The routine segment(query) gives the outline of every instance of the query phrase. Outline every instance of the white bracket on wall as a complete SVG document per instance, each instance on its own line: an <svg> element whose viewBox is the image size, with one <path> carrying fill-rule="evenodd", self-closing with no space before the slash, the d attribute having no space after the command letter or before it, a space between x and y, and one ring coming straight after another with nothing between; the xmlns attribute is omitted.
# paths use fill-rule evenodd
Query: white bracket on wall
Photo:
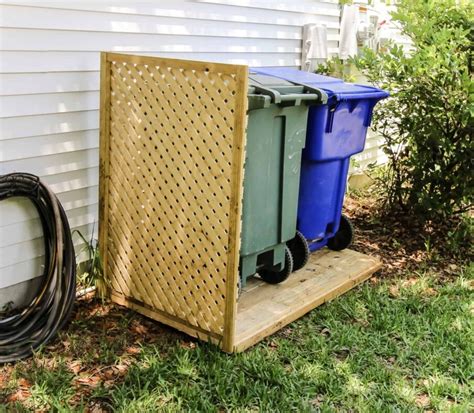
<svg viewBox="0 0 474 413"><path fill-rule="evenodd" d="M301 66L302 70L312 72L318 64L323 63L328 57L327 34L327 29L325 25L317 24L306 24L303 29L302 65Z"/></svg>

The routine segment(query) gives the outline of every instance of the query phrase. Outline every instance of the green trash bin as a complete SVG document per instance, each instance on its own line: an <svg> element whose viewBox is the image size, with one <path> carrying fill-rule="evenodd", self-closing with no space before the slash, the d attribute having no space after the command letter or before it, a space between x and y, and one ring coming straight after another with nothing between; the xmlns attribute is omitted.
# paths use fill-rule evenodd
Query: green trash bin
<svg viewBox="0 0 474 413"><path fill-rule="evenodd" d="M309 253L305 238L296 232L296 223L302 150L305 146L308 104L325 103L327 99L326 94L318 89L296 84L269 76L249 73L247 141L244 174L244 181L240 262L240 272L241 286L244 287L248 278L258 273L262 279L270 283L278 283L284 281L292 271L301 268L307 261Z"/></svg>

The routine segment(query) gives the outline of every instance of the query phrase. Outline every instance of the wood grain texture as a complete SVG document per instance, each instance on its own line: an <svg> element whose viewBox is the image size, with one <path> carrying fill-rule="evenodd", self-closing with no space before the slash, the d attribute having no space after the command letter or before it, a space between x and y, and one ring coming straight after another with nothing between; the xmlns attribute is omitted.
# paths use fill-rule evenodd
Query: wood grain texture
<svg viewBox="0 0 474 413"><path fill-rule="evenodd" d="M228 267L226 291L225 322L225 326L222 347L224 351L231 352L233 347L235 332L235 322L237 306L238 284L239 271L233 271L234 268L238 267L240 255L241 216L242 210L244 164L244 151L246 139L247 103L247 96L246 94L237 101L236 108L236 114L234 122L235 138L234 144L235 150L233 155L232 182L232 196L230 202L229 216L231 217L231 232L229 235L228 258L227 269ZM239 76L238 90L247 90L248 84L248 71L246 67L242 67Z"/></svg>
<svg viewBox="0 0 474 413"><path fill-rule="evenodd" d="M240 352L260 341L320 305L337 297L365 280L382 266L375 258L350 250L335 252L324 250L313 254L305 268L292 274L287 281L278 285L271 285L256 279L250 280L239 300L236 321L236 332L233 351Z"/></svg>
<svg viewBox="0 0 474 413"><path fill-rule="evenodd" d="M247 68L243 66L107 53L105 65L110 81L104 74L100 77L110 92L109 100L104 94L103 102L109 107L102 110L101 134L107 142L101 143L101 182L101 246L113 299L142 313L202 339L211 339L231 351L233 343L238 266L247 90Z"/></svg>
<svg viewBox="0 0 474 413"><path fill-rule="evenodd" d="M99 150L100 154L99 167L99 245L103 268L105 277L108 276L107 271L108 269L107 262L108 250L107 252L108 240L108 195L109 191L108 187L109 179L109 148L110 126L110 63L107 59L107 53L101 53L100 92L100 146Z"/></svg>
<svg viewBox="0 0 474 413"><path fill-rule="evenodd" d="M146 306L142 303L138 303L131 299L123 296L112 293L111 298L113 302L128 308L144 315L152 319L174 328L200 340L221 346L222 344L222 338L218 335L205 331L199 329L186 323L182 320L178 318L172 318L169 314L160 312L155 309Z"/></svg>

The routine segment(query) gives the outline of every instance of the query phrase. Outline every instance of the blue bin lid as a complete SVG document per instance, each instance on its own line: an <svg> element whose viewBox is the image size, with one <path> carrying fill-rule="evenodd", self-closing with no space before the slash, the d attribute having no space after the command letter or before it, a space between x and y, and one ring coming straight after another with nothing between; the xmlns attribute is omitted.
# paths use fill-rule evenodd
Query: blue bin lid
<svg viewBox="0 0 474 413"><path fill-rule="evenodd" d="M380 89L374 87L356 84L341 82L343 83L308 83L312 86L317 87L323 90L328 94L328 99L334 96L337 100L360 99L367 99L371 98L382 99L387 97L390 95L388 93Z"/></svg>
<svg viewBox="0 0 474 413"><path fill-rule="evenodd" d="M303 71L292 68L278 67L261 67L253 68L248 69L252 72L262 74L269 75L293 82L298 83L300 82L306 84L323 82L326 83L343 83L343 80L334 77L326 76L308 72Z"/></svg>
<svg viewBox="0 0 474 413"><path fill-rule="evenodd" d="M338 100L360 99L364 98L366 99L371 98L382 99L388 97L388 93L375 87L343 82L343 80L336 78L288 68L280 68L276 67L272 68L264 67L266 68L251 68L252 72L274 76L289 81L296 83L301 83L322 89L328 94L328 98L334 98Z"/></svg>

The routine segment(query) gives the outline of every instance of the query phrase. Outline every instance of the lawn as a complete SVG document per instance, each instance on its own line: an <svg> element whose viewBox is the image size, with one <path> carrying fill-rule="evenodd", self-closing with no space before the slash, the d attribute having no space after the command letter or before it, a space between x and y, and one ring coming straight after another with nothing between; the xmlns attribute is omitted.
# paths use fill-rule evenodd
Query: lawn
<svg viewBox="0 0 474 413"><path fill-rule="evenodd" d="M124 412L187 411L266 411L270 412L349 411L450 411L466 412L474 410L473 363L474 357L474 267L472 263L472 248L461 241L459 225L416 225L401 216L381 219L374 213L373 204L361 199L349 199L346 212L354 218L358 237L354 248L380 256L385 267L369 281L332 302L319 307L273 336L242 354L226 355L213 346L196 341L180 333L120 307L101 302L86 296L79 301L74 317L67 330L32 359L0 367L0 401L6 411L120 411Z"/></svg>

